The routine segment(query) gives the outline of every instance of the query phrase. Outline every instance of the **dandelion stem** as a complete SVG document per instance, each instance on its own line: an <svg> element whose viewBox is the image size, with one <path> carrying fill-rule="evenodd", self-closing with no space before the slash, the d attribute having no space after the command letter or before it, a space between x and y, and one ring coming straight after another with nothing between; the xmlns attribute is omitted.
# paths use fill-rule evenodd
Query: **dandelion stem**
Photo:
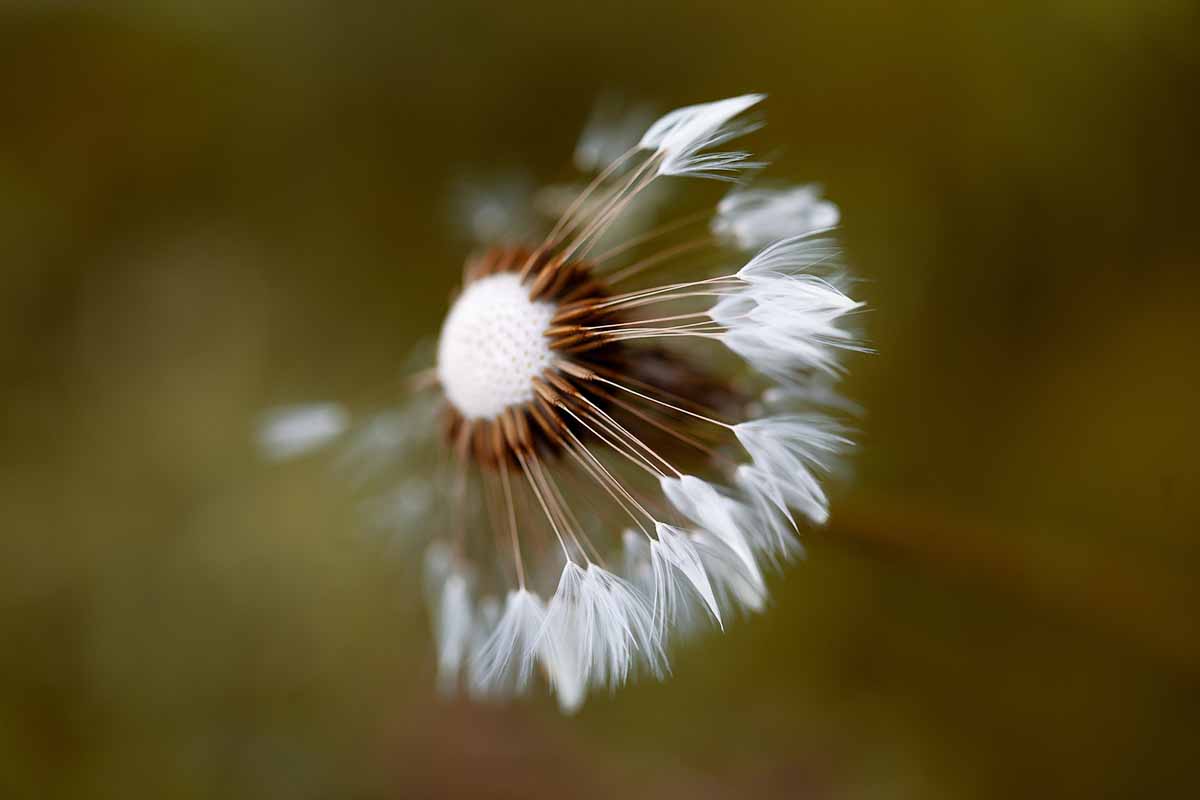
<svg viewBox="0 0 1200 800"><path fill-rule="evenodd" d="M636 147L626 151L612 162L592 180L567 208L545 240L546 246L551 246L556 243L559 234L565 232L564 227L597 188L637 151Z"/></svg>
<svg viewBox="0 0 1200 800"><path fill-rule="evenodd" d="M518 451L517 456L535 497L538 501L551 525L568 562L573 562L564 540L556 522L551 513L532 474L524 455Z"/></svg>
<svg viewBox="0 0 1200 800"><path fill-rule="evenodd" d="M657 399L645 394L641 393L601 376L597 375L594 379L610 385L650 401L671 409L705 421L732 431L734 426L726 423L688 410Z"/></svg>
<svg viewBox="0 0 1200 800"><path fill-rule="evenodd" d="M652 522L657 521L624 487L599 461L582 443L573 432L568 431L569 435L583 454L591 461L595 468L600 472L610 485L623 495L626 499ZM586 425L580 418L568 409L564 409L582 423ZM605 480L601 480L602 485Z"/></svg>
<svg viewBox="0 0 1200 800"><path fill-rule="evenodd" d="M508 462L503 462L500 470L507 510L513 550L513 554L520 588L525 589L526 585L525 576L516 523L515 508L513 500L508 471Z"/></svg>
<svg viewBox="0 0 1200 800"><path fill-rule="evenodd" d="M683 474L669 462L647 445L638 437L630 432L592 401L584 396L584 401L593 408L593 413L609 423L611 427L610 430L615 428L619 433L624 435L627 442L643 449L659 461L678 476Z"/></svg>
<svg viewBox="0 0 1200 800"><path fill-rule="evenodd" d="M668 233L709 217L712 212L708 209L704 209L696 213L688 215L652 229L645 233L627 240L590 260L592 264L601 264L613 257Z"/></svg>
<svg viewBox="0 0 1200 800"><path fill-rule="evenodd" d="M634 276L658 264L691 251L714 245L716 241L709 235L670 247L620 270L608 278L608 283L612 285Z"/></svg>

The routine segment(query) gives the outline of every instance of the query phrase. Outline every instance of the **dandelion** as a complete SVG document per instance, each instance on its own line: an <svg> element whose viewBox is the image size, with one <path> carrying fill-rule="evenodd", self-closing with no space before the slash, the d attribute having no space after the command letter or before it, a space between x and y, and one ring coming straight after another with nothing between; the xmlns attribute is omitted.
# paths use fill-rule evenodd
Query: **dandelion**
<svg viewBox="0 0 1200 800"><path fill-rule="evenodd" d="M675 110L636 130L620 119L592 125L576 153L576 163L593 174L537 236L521 244L494 244L471 255L441 329L433 363L414 384L414 408L435 408L439 424L427 425L421 411L390 409L350 424L333 407L317 406L272 413L262 433L264 447L276 457L308 450L349 429L339 464L360 484L412 447L428 446L429 483L443 494L446 518L436 529L425 560L426 586L436 640L439 687L483 698L507 698L544 682L564 711L573 712L596 689L612 690L638 675L669 675L668 653L692 632L725 628L740 615L762 611L767 604L766 572L799 554L802 526L823 523L830 513L822 479L852 442L833 413L852 408L835 390L844 351L863 349L847 323L859 311L833 230L839 211L813 187L732 190L713 212L685 215L633 232L648 189L675 176L733 180L763 165L724 145L760 125L745 117L764 97L752 94ZM628 143L617 149L605 130ZM413 443L431 428L428 444Z"/></svg>

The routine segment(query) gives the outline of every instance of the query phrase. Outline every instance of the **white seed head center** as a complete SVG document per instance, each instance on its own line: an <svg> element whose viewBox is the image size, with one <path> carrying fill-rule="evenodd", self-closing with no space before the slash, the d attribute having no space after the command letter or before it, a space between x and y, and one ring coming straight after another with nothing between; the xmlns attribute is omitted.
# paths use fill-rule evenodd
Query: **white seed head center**
<svg viewBox="0 0 1200 800"><path fill-rule="evenodd" d="M528 290L515 273L502 273L483 278L468 285L450 309L441 331L438 350L438 376L445 395L458 412L468 419L493 419L508 407L529 402L534 398L533 380L554 364L555 357L545 333L556 311L555 303L530 300Z"/></svg>

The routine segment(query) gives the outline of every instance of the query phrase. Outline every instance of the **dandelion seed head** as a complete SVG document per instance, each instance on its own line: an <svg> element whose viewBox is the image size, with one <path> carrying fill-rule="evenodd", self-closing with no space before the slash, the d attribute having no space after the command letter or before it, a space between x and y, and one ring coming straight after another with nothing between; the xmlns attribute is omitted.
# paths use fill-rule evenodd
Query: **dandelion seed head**
<svg viewBox="0 0 1200 800"><path fill-rule="evenodd" d="M677 176L729 180L762 165L724 144L760 126L740 117L764 98L750 94L678 109L652 123L617 114L618 125L594 119L574 156L587 175L577 190L557 197L540 232L505 231L465 261L461 292L446 311L434 364L415 382L440 404L440 433L428 439L442 469L392 481L381 516L398 521L397 501L422 483L431 493L406 506L438 523L410 525L433 533L425 566L439 689L485 700L503 700L540 684L552 691L563 713L576 713L593 690L612 690L640 676L669 676L668 656L694 632L723 630L740 616L768 609L767 574L799 555L805 526L823 524L831 510L823 483L851 442L834 414L855 408L835 391L845 352L865 349L844 322L861 307L831 229L840 213L814 186L736 189L709 214L691 214L663 223L643 203L655 188ZM261 441L268 455L304 451L333 441L349 428L341 457L358 485L378 485L377 472L417 449L410 439L431 433L430 416L382 412L352 423L339 408L314 406L267 416ZM728 262L725 275L708 271L718 254ZM690 266L668 281L656 269Z"/></svg>

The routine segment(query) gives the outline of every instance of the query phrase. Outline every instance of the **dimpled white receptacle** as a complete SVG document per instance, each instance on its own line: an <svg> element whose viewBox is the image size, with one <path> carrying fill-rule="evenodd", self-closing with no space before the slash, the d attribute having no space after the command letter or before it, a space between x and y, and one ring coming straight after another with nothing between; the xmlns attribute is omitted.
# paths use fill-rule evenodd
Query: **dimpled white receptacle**
<svg viewBox="0 0 1200 800"><path fill-rule="evenodd" d="M438 349L438 378L448 400L466 419L493 419L508 407L530 402L534 395L532 380L554 364L555 357L545 333L556 310L554 303L529 300L529 290L515 273L502 273L483 278L468 285L450 309L442 328Z"/></svg>

